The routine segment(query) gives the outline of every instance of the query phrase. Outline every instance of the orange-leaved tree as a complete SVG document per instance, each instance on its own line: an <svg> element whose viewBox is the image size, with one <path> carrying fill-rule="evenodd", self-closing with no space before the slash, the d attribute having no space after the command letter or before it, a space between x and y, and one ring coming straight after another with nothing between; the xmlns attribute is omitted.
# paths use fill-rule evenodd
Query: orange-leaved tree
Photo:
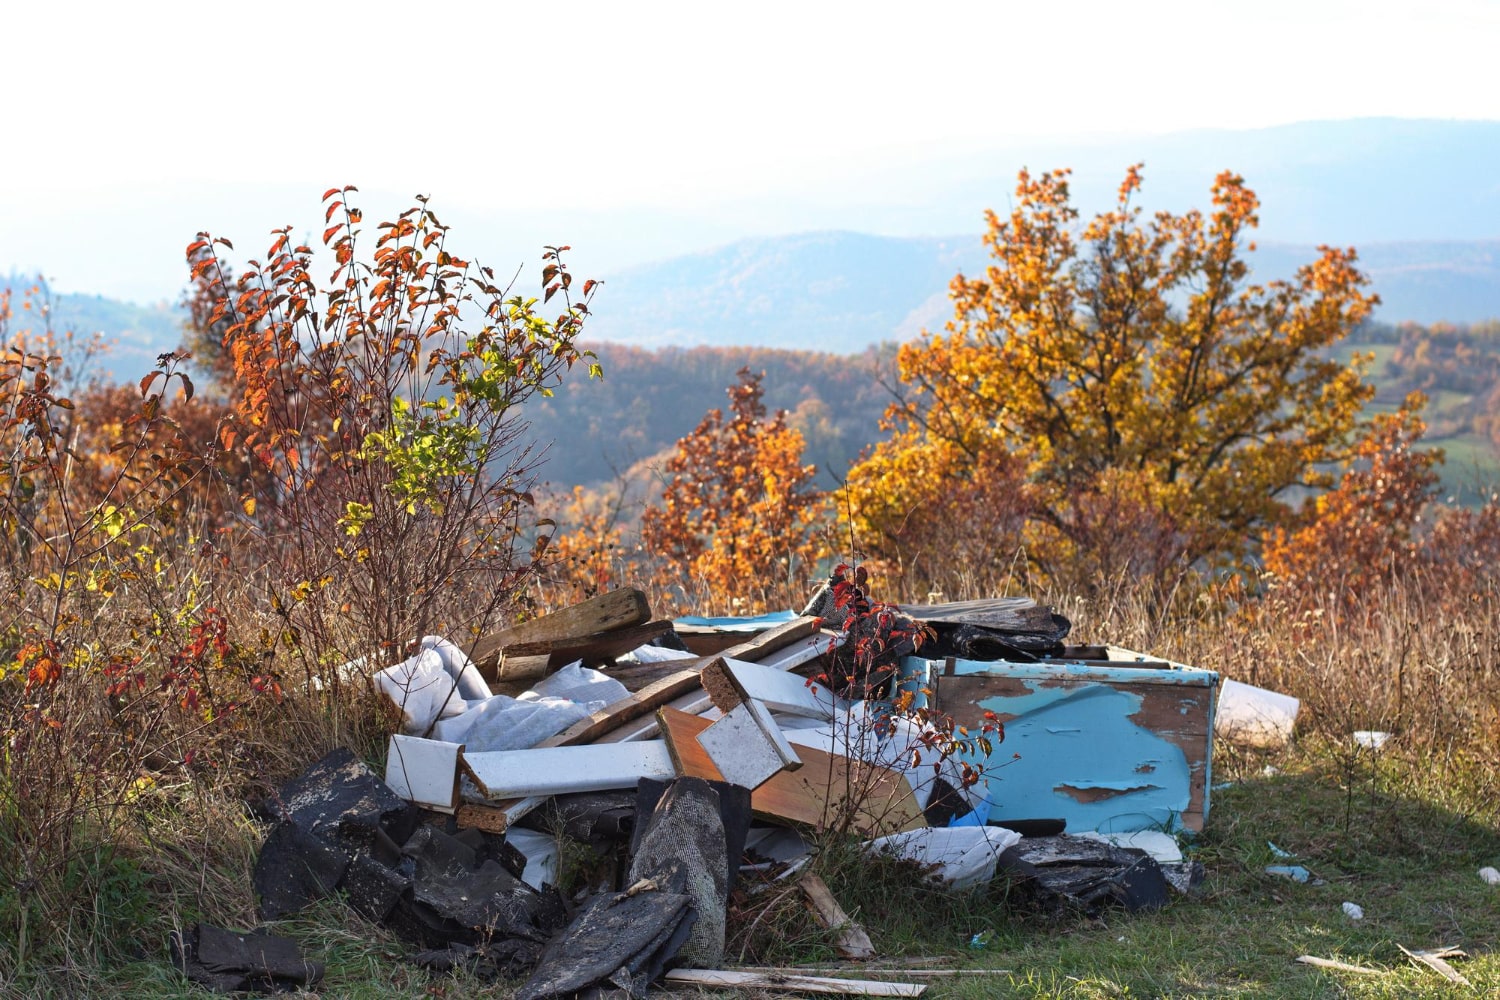
<svg viewBox="0 0 1500 1000"><path fill-rule="evenodd" d="M1361 378L1361 359L1340 363L1328 351L1368 315L1376 297L1365 294L1354 251L1327 247L1290 280L1252 281L1247 252L1259 202L1239 176L1223 172L1212 186L1213 211L1145 215L1134 203L1142 176L1137 166L1126 172L1115 207L1082 224L1070 200L1067 171L1020 175L1014 210L1005 218L987 212L990 264L981 276L957 275L949 288L956 310L945 331L903 346L898 365L906 396L886 414L892 434L850 472L850 487L857 532L876 553L911 563L906 544L961 515L973 479L1005 452L1024 463L1013 498L996 497L996 551L1007 561L1013 556L1017 510L1024 507L1026 551L1034 564L1055 578L1106 573L1158 574L1172 567L1229 562L1244 554L1262 529L1287 517L1289 490L1330 485L1326 463L1345 457L1370 389Z"/></svg>
<svg viewBox="0 0 1500 1000"><path fill-rule="evenodd" d="M459 257L426 198L369 233L347 187L327 190L321 252L293 242L290 226L276 231L266 258L231 276L220 255L229 242L203 234L186 249L195 280L206 296L194 314L199 326L218 335L222 352L210 368L232 378L233 414L220 435L223 449L251 457L260 471L244 481L243 520L267 553L269 602L283 621L282 640L311 673L367 653L374 665L398 657L405 642L427 633L449 634L462 641L485 626L501 608L517 601L534 561L525 544L539 459L521 415L521 405L547 396L573 366L589 356L577 346L595 282L575 286L560 247L545 248L541 300L519 294L486 268ZM329 268L326 283L313 277L315 265Z"/></svg>
<svg viewBox="0 0 1500 1000"><path fill-rule="evenodd" d="M812 486L817 467L802 464L802 434L787 425L784 410L768 417L763 401L762 376L744 368L739 371L739 383L728 389L730 412L714 409L677 446L664 471L668 479L659 505L648 506L642 517L642 543L649 557L659 562L658 584L682 594L689 609L708 611L703 602L721 611L764 611L771 602L783 603L806 591L826 550L819 533L829 501Z"/></svg>
<svg viewBox="0 0 1500 1000"><path fill-rule="evenodd" d="M1331 598L1336 606L1359 600L1417 563L1421 551L1417 531L1422 512L1432 499L1439 478L1434 469L1443 459L1443 452L1418 447L1427 426L1418 414L1426 398L1414 392L1397 413L1375 415L1369 432L1356 447L1357 463L1346 472L1335 489L1313 500L1303 525L1271 528L1262 547L1264 566L1283 590L1283 594L1301 601Z"/></svg>

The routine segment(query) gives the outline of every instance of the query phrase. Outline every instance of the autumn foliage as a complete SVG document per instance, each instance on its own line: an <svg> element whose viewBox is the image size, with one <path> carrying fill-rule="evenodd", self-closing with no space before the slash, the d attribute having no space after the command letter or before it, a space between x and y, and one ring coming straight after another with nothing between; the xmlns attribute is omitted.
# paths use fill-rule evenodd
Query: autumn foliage
<svg viewBox="0 0 1500 1000"><path fill-rule="evenodd" d="M644 510L641 525L642 545L658 565L658 580L666 591L701 599L700 611L751 613L766 610L769 594L806 593L827 547L820 535L827 510L827 500L811 486L816 467L802 464L802 435L787 426L785 412L768 415L762 400L761 376L743 369L738 384L729 388L729 412L714 408L679 444L661 472L667 481L659 502Z"/></svg>
<svg viewBox="0 0 1500 1000"><path fill-rule="evenodd" d="M1326 248L1291 281L1253 282L1246 256L1259 202L1240 177L1225 172L1212 185L1213 211L1146 216L1133 204L1142 176L1132 167L1120 187L1117 206L1082 225L1070 199L1066 171L1020 177L1010 217L989 213L985 241L993 260L983 275L953 279L954 317L944 332L902 346L898 364L907 395L886 414L892 435L850 472L857 531L875 551L941 579L926 539L941 525L955 523L975 498L969 481L998 472L1015 483L988 499L997 526L995 552L1007 561L1020 541L1032 565L1052 579L1082 581L1101 574L1160 574L1172 566L1225 563L1244 556L1258 530L1287 517L1289 490L1330 484L1326 464L1346 457L1362 406L1371 394L1357 366L1334 361L1327 352L1367 315L1376 299L1364 293L1353 250Z"/></svg>

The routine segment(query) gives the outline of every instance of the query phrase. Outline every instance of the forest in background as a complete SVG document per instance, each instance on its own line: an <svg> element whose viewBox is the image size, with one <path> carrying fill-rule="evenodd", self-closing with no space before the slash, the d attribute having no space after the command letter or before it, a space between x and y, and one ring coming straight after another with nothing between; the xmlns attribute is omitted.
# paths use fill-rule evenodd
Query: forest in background
<svg viewBox="0 0 1500 1000"><path fill-rule="evenodd" d="M567 493L577 484L593 490L612 485L625 474L644 480L709 408L721 407L742 366L762 374L766 407L787 411L788 423L804 435L806 461L818 465L817 484L834 488L862 452L883 438L879 420L901 391L895 364L897 344L890 342L854 355L751 347L669 347L650 349L597 341L583 345L598 355L605 377L561 385L553 397L537 401L525 411L539 441L552 442L542 472L550 490ZM1392 410L1414 389L1428 395L1426 445L1445 449L1444 488L1467 504L1480 501L1500 473L1500 320L1471 324L1362 323L1337 349L1340 356L1369 355L1368 376L1377 391L1371 408Z"/></svg>

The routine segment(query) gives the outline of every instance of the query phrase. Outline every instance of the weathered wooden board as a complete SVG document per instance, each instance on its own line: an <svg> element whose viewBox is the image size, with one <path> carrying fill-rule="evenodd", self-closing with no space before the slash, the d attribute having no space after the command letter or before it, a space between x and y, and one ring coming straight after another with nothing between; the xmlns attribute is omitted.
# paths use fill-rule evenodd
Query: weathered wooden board
<svg viewBox="0 0 1500 1000"><path fill-rule="evenodd" d="M637 588L621 588L546 615L490 633L478 639L467 652L487 681L494 681L500 649L518 643L587 635L643 624L651 619L647 596Z"/></svg>
<svg viewBox="0 0 1500 1000"><path fill-rule="evenodd" d="M501 648L495 678L500 683L534 680L575 661L581 661L585 667L596 668L672 630L671 620L661 620L591 634L511 643Z"/></svg>
<svg viewBox="0 0 1500 1000"><path fill-rule="evenodd" d="M1115 831L1180 826L1201 831L1208 812L1214 697L1217 675L1210 671L1133 665L959 661L951 674L935 663L931 682L937 707L971 730L983 724L989 711L1005 726L1005 740L996 746L990 762L1004 767L990 793L1005 816L1063 816L1070 830L1101 829Z"/></svg>
<svg viewBox="0 0 1500 1000"><path fill-rule="evenodd" d="M804 766L793 772L781 771L752 792L752 810L763 817L823 829L848 809L852 809L852 828L869 838L927 826L910 786L899 772L809 748L797 750ZM710 721L665 706L658 713L658 721L679 774L715 780L724 779L696 737L710 726Z"/></svg>

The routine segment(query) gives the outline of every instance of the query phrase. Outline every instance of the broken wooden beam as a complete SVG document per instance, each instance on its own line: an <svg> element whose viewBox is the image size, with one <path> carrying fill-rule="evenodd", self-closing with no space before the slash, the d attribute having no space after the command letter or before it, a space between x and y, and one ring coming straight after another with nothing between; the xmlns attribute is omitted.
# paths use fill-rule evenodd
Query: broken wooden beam
<svg viewBox="0 0 1500 1000"><path fill-rule="evenodd" d="M1411 959L1439 974L1456 985L1471 986L1471 982L1444 960L1449 957L1460 958L1468 957L1465 952L1455 948L1412 950L1398 943L1397 947Z"/></svg>
<svg viewBox="0 0 1500 1000"><path fill-rule="evenodd" d="M1363 974L1384 975L1386 970L1350 964L1335 960L1308 955L1303 955L1295 959L1298 963L1329 970Z"/></svg>
<svg viewBox="0 0 1500 1000"><path fill-rule="evenodd" d="M799 885L807 909L822 927L836 933L835 948L843 958L859 961L867 960L876 954L873 944L866 931L844 911L824 881L816 874L808 872L802 875Z"/></svg>
<svg viewBox="0 0 1500 1000"><path fill-rule="evenodd" d="M536 680L574 661L581 661L585 667L598 668L672 630L672 623L668 620L657 620L638 625L588 634L511 643L501 647L495 671L495 684L511 684Z"/></svg>
<svg viewBox="0 0 1500 1000"><path fill-rule="evenodd" d="M650 620L650 610L646 595L636 588L621 588L518 624L486 634L475 641L468 651L468 655L487 680L493 682L500 652L504 647L520 643L587 635L640 625Z"/></svg>

